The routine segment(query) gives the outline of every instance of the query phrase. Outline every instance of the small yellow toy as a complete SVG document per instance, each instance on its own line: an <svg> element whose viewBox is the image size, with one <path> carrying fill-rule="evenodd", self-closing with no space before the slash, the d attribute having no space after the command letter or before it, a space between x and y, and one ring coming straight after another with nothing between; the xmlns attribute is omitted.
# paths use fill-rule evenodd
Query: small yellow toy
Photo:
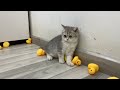
<svg viewBox="0 0 120 90"><path fill-rule="evenodd" d="M38 49L37 51L37 55L40 56L44 56L45 55L45 51L42 49Z"/></svg>
<svg viewBox="0 0 120 90"><path fill-rule="evenodd" d="M30 41L32 41L32 39L30 38L27 39Z"/></svg>
<svg viewBox="0 0 120 90"><path fill-rule="evenodd" d="M28 44L31 44L31 41L30 40L26 40L27 45Z"/></svg>
<svg viewBox="0 0 120 90"><path fill-rule="evenodd" d="M8 42L4 42L3 45L4 48L6 48L10 46L10 43Z"/></svg>
<svg viewBox="0 0 120 90"><path fill-rule="evenodd" d="M72 63L79 66L80 64L81 66L81 61L78 56L75 56L72 61Z"/></svg>
<svg viewBox="0 0 120 90"><path fill-rule="evenodd" d="M112 77L106 78L109 79L118 79L120 78L114 76Z"/></svg>
<svg viewBox="0 0 120 90"><path fill-rule="evenodd" d="M96 73L95 69L92 67L88 69L89 74L93 75L94 74Z"/></svg>
<svg viewBox="0 0 120 90"><path fill-rule="evenodd" d="M27 41L26 39L26 43L28 44L31 44L32 43L32 39L30 38L29 37Z"/></svg>
<svg viewBox="0 0 120 90"><path fill-rule="evenodd" d="M79 56L75 56L72 61L72 63L75 65L79 65L77 66L81 65L81 60L77 57ZM66 57L65 55L64 58L65 62L67 58Z"/></svg>
<svg viewBox="0 0 120 90"><path fill-rule="evenodd" d="M2 46L0 46L0 51L2 48Z"/></svg>
<svg viewBox="0 0 120 90"><path fill-rule="evenodd" d="M89 64L88 65L88 70L89 74L93 75L93 73L94 75L97 71L98 73L99 67L97 64L91 63Z"/></svg>

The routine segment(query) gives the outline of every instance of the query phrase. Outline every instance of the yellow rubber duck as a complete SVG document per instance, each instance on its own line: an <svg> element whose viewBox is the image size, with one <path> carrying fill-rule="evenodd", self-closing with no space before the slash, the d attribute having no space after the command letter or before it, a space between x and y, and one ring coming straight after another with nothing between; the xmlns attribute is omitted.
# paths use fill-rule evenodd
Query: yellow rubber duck
<svg viewBox="0 0 120 90"><path fill-rule="evenodd" d="M113 76L108 78L106 79L120 79L117 77Z"/></svg>
<svg viewBox="0 0 120 90"><path fill-rule="evenodd" d="M30 41L32 41L32 39L30 38L27 39Z"/></svg>
<svg viewBox="0 0 120 90"><path fill-rule="evenodd" d="M92 67L88 69L89 74L93 75L94 74L96 73L95 68Z"/></svg>
<svg viewBox="0 0 120 90"><path fill-rule="evenodd" d="M37 51L37 55L40 56L44 56L45 55L45 51L42 49L38 49Z"/></svg>
<svg viewBox="0 0 120 90"><path fill-rule="evenodd" d="M4 42L3 45L4 48L6 48L10 46L10 43L8 42Z"/></svg>
<svg viewBox="0 0 120 90"><path fill-rule="evenodd" d="M2 46L0 46L0 51L2 48Z"/></svg>
<svg viewBox="0 0 120 90"><path fill-rule="evenodd" d="M94 75L97 71L98 73L99 67L97 64L91 63L89 64L88 65L88 70L89 74L93 75L93 73Z"/></svg>
<svg viewBox="0 0 120 90"><path fill-rule="evenodd" d="M29 40L26 40L27 45L28 44L29 44L33 43Z"/></svg>
<svg viewBox="0 0 120 90"><path fill-rule="evenodd" d="M81 66L81 61L78 56L75 56L72 61L72 63L79 66L80 64Z"/></svg>
<svg viewBox="0 0 120 90"><path fill-rule="evenodd" d="M28 44L31 44L32 43L32 39L30 38L29 37L27 41L26 39L26 43Z"/></svg>
<svg viewBox="0 0 120 90"><path fill-rule="evenodd" d="M81 65L81 60L77 57L79 56L75 56L72 61L72 63L75 65L79 65L77 66ZM64 57L65 62L67 58L66 59L66 54Z"/></svg>

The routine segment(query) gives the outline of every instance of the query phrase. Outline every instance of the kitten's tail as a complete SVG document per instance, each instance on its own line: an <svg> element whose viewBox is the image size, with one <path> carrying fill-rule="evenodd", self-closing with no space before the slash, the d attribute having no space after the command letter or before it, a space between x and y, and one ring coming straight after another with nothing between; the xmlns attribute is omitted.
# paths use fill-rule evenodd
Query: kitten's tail
<svg viewBox="0 0 120 90"><path fill-rule="evenodd" d="M38 42L38 45L41 47L38 47L46 51L46 46L48 42L44 40L40 39Z"/></svg>
<svg viewBox="0 0 120 90"><path fill-rule="evenodd" d="M39 48L44 49L42 50L46 50L45 46L40 46Z"/></svg>

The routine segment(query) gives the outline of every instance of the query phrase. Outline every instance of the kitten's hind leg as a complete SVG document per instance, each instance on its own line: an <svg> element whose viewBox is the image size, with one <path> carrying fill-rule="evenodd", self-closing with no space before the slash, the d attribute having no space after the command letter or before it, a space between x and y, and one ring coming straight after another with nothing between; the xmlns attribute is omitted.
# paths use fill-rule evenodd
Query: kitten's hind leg
<svg viewBox="0 0 120 90"><path fill-rule="evenodd" d="M53 58L51 55L47 54L47 58L48 60L52 60Z"/></svg>

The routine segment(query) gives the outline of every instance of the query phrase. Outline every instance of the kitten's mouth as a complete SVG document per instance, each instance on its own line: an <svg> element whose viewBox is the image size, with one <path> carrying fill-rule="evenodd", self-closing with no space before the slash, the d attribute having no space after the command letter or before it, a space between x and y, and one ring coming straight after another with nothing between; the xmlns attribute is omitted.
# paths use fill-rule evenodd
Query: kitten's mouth
<svg viewBox="0 0 120 90"><path fill-rule="evenodd" d="M65 42L68 42L68 40L65 40Z"/></svg>

